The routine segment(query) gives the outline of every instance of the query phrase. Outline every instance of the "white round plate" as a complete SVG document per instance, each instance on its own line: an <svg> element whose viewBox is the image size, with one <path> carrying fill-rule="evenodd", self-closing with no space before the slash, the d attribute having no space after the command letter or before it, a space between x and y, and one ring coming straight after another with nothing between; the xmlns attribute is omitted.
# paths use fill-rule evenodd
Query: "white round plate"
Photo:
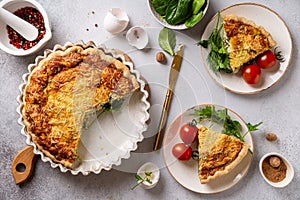
<svg viewBox="0 0 300 200"><path fill-rule="evenodd" d="M198 160L191 159L188 161L180 161L175 158L172 153L172 147L177 143L182 143L179 132L181 126L192 121L194 119L198 118L192 115L197 109L203 108L206 106L214 106L216 110L220 110L227 109L228 113L232 120L236 120L240 122L242 129L241 133L246 133L248 129L245 123L240 116L233 111L227 108L217 105L205 104L201 104L203 105L198 105L191 108L181 114L171 123L166 132L163 143L163 155L166 166L173 178L180 184L184 187L190 190L198 193L211 194L221 192L226 190L232 187L238 183L247 173L249 168L252 161L253 155L249 152L239 165L234 168L230 173L218 179L213 180L206 184L201 184L198 175ZM216 131L221 131L222 127L218 124L212 122L208 120L204 120L200 122L200 125L206 126ZM252 138L251 133L248 133L244 139L250 146L251 151L253 152L253 142ZM197 149L197 145L193 143L192 149Z"/></svg>
<svg viewBox="0 0 300 200"><path fill-rule="evenodd" d="M220 11L221 17L228 14L233 14L247 18L249 20L251 20L258 25L262 26L271 34L273 38L277 43L278 51L279 49L286 60L273 68L275 69L262 70L262 82L258 85L253 86L246 83L243 79L240 72L236 74L214 73L211 69L207 61L207 57L209 53L209 49L201 48L201 54L204 65L212 79L216 81L219 85L232 92L242 94L248 94L257 93L269 88L279 81L284 74L288 68L292 55L292 41L289 30L287 26L281 17L275 12L266 6L254 3L242 3L238 4L235 4L224 9ZM217 19L217 13L211 20L206 27L202 36L201 40L208 39L212 31L215 27Z"/></svg>
<svg viewBox="0 0 300 200"><path fill-rule="evenodd" d="M132 63L125 60L124 55L118 54L113 50L108 49L103 46L98 47L92 42L85 43L80 42L75 44L67 43L63 46L59 45L55 45L53 50L45 50L44 56L38 56L36 59L36 63L28 66L29 73L24 74L23 78L24 82L19 88L22 93L18 97L19 106L16 111L21 115L18 121L22 128L21 133L26 136L26 143L34 147L34 153L41 156L42 161L50 163L53 168L57 167L63 172L69 171L74 175L81 173L86 176L91 172L98 174L103 170L101 169L110 170L113 165L117 166L121 164L122 159L128 159L130 156L130 152L137 149L137 143L142 141L144 138L143 133L147 128L146 122L149 118L149 114L148 112L150 105L147 100L148 96L148 92L144 88L146 83L141 78L140 73L134 69ZM121 60L125 65L129 67L131 73L135 75L140 85L140 89L134 93L123 102L121 109L115 112L102 113L90 126L90 127L82 132L78 149L78 155L80 158L80 162L74 169L69 169L62 165L54 162L41 151L37 147L26 130L26 128L23 122L22 112L23 104L23 93L29 77L30 73L37 67L39 62L52 52L58 50L63 50L75 45L85 48L90 47L101 49L105 54Z"/></svg>

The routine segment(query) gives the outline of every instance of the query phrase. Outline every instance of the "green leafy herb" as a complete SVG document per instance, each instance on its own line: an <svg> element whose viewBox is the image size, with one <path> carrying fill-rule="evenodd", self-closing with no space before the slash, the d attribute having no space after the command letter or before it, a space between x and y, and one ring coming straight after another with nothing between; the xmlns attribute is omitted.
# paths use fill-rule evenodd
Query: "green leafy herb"
<svg viewBox="0 0 300 200"><path fill-rule="evenodd" d="M193 14L194 15L198 14L199 13L201 8L202 8L205 3L205 0L193 0L192 6Z"/></svg>
<svg viewBox="0 0 300 200"><path fill-rule="evenodd" d="M174 50L176 43L176 37L174 31L171 31L173 30L167 28L163 28L160 32L159 34L159 38L158 39L159 45L163 50L171 55L174 55Z"/></svg>
<svg viewBox="0 0 300 200"><path fill-rule="evenodd" d="M263 122L260 122L254 125L250 124L252 123L247 123L246 125L248 129L249 130L245 133L244 133L242 137L244 138L250 131L255 131L259 129L257 127L261 125Z"/></svg>
<svg viewBox="0 0 300 200"><path fill-rule="evenodd" d="M281 51L278 51L278 47L277 46L274 50L274 54L276 58L279 62L284 62L285 61L284 56L283 56Z"/></svg>
<svg viewBox="0 0 300 200"><path fill-rule="evenodd" d="M191 27L195 25L202 18L206 3L206 0L151 0L151 3L154 9L168 24L173 25L186 24L187 27Z"/></svg>
<svg viewBox="0 0 300 200"><path fill-rule="evenodd" d="M169 1L171 0L151 0L151 2L153 6L157 13L158 12L161 16L165 16L166 15L166 11L169 4Z"/></svg>
<svg viewBox="0 0 300 200"><path fill-rule="evenodd" d="M169 24L174 25L181 24L185 22L185 20L189 18L192 14L192 12L190 11L192 7L192 1L194 0L170 0L168 7L167 7L165 19Z"/></svg>
<svg viewBox="0 0 300 200"><path fill-rule="evenodd" d="M202 19L203 15L203 11L201 11L197 14L193 15L188 19L185 21L185 25L188 27L192 27L194 26Z"/></svg>
<svg viewBox="0 0 300 200"><path fill-rule="evenodd" d="M248 123L246 124L249 131L255 131L259 129L257 127L261 125L263 122L260 122L260 123L253 125L250 123Z"/></svg>
<svg viewBox="0 0 300 200"><path fill-rule="evenodd" d="M137 174L135 175L136 181L137 182L136 185L131 188L131 190L133 190L144 182L146 181L147 182L150 184L152 184L152 181L150 179L152 175L152 172L144 172L145 175L143 179L140 175Z"/></svg>
<svg viewBox="0 0 300 200"><path fill-rule="evenodd" d="M197 45L201 45L203 48L207 48L209 44L208 40L202 40L198 42L197 41Z"/></svg>
<svg viewBox="0 0 300 200"><path fill-rule="evenodd" d="M241 130L242 126L241 125L238 121L234 120L231 119L226 108L222 110L216 110L214 106L204 106L206 107L200 109L196 109L193 115L198 117L199 122L205 119L211 120L211 121L224 126L223 127L222 133L223 133L230 136L234 136L240 140L240 141L244 142L244 137L251 131L255 131L259 129L257 127L263 123L261 122L257 124L253 125L251 123L247 123L246 125L248 129L248 130L245 134L241 135Z"/></svg>
<svg viewBox="0 0 300 200"><path fill-rule="evenodd" d="M222 71L226 73L232 73L232 70L229 65L229 54L226 48L225 47L223 39L221 35L221 31L223 27L223 24L220 25L220 13L218 13L218 17L217 21L216 26L210 35L208 40L203 40L198 42L197 45L200 45L205 48L210 47L210 51L208 56L207 59L211 68L214 72L217 72Z"/></svg>
<svg viewBox="0 0 300 200"><path fill-rule="evenodd" d="M106 112L110 112L112 110L111 105L110 103L105 103L103 106L103 111Z"/></svg>

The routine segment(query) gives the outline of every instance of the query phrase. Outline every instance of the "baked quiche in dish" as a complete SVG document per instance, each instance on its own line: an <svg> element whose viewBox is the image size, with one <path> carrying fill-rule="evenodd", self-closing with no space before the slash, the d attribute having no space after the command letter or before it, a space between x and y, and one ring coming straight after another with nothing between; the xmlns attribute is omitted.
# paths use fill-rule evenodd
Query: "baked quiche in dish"
<svg viewBox="0 0 300 200"><path fill-rule="evenodd" d="M225 134L217 132L203 126L199 126L198 129L198 139L199 163L199 167L198 174L201 184L205 184L212 180L223 176L231 172L243 159L248 153L249 145L245 142L240 141L239 139L233 136L229 136Z"/></svg>
<svg viewBox="0 0 300 200"><path fill-rule="evenodd" d="M256 25L253 21L249 20L244 17L238 16L234 14L224 15L223 22L224 26L225 40L227 40L229 47L228 46L229 60L229 64L233 72L234 73L238 72L243 65L257 57L259 55L265 52L270 49L276 45L276 43L269 32L268 32L261 26Z"/></svg>
<svg viewBox="0 0 300 200"><path fill-rule="evenodd" d="M37 147L41 151L54 162L61 164L67 168L72 169L79 159L77 153L78 147L83 130L88 128L97 117L102 112L119 108L121 103L140 87L137 78L124 63L91 44L92 45L70 45L63 49L58 49L50 53L38 63L28 76L27 81L23 90L21 113L25 127L25 131L30 135L33 142Z"/></svg>

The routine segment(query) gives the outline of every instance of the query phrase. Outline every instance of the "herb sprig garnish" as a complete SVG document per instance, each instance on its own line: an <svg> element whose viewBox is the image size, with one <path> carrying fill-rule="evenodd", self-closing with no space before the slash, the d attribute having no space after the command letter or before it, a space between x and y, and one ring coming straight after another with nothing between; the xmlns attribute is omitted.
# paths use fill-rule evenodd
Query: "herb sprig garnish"
<svg viewBox="0 0 300 200"><path fill-rule="evenodd" d="M221 35L221 31L223 27L223 23L220 22L220 12L218 12L218 17L216 25L208 39L209 40L202 40L197 43L197 45L201 45L202 47L206 48L210 47L210 51L209 54L207 58L209 64L211 68L214 72L218 72L222 71L226 73L232 73L232 70L229 65L229 54L224 44L223 38Z"/></svg>
<svg viewBox="0 0 300 200"><path fill-rule="evenodd" d="M152 172L144 172L145 176L143 179L140 175L136 174L135 176L137 184L130 189L133 190L140 185L145 181L149 183L150 184L152 184L152 181L150 179L152 175Z"/></svg>
<svg viewBox="0 0 300 200"><path fill-rule="evenodd" d="M207 119L218 124L223 125L223 128L222 133L223 133L230 136L234 136L244 143L244 138L250 131L254 131L258 130L258 126L259 126L263 123L261 122L254 125L253 126L250 122L246 124L247 128L248 129L246 133L242 134L241 131L241 127L242 129L240 122L236 120L232 120L230 116L229 117L228 112L226 108L222 110L216 110L215 106L204 106L206 107L200 109L196 109L193 115L194 116L198 117L199 122L205 119Z"/></svg>

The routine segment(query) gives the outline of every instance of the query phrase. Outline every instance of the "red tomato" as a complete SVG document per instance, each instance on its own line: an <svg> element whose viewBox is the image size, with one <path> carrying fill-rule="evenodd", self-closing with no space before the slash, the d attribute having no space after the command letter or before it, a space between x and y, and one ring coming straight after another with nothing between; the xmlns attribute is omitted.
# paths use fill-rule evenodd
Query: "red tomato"
<svg viewBox="0 0 300 200"><path fill-rule="evenodd" d="M260 55L256 58L256 62L259 67L263 69L267 69L273 67L276 63L276 57L274 53L270 50L269 50L264 53Z"/></svg>
<svg viewBox="0 0 300 200"><path fill-rule="evenodd" d="M173 154L177 159L185 161L185 160L189 160L191 158L192 152L192 148L189 146L183 143L178 143L173 146L172 151Z"/></svg>
<svg viewBox="0 0 300 200"><path fill-rule="evenodd" d="M188 145L192 143L197 139L198 133L198 128L196 126L188 124L186 124L182 126L180 130L180 136L182 140L185 144L189 144Z"/></svg>
<svg viewBox="0 0 300 200"><path fill-rule="evenodd" d="M249 65L245 67L244 66L242 73L242 75L245 81L249 84L256 84L260 81L261 75L261 70L259 66L255 65Z"/></svg>

